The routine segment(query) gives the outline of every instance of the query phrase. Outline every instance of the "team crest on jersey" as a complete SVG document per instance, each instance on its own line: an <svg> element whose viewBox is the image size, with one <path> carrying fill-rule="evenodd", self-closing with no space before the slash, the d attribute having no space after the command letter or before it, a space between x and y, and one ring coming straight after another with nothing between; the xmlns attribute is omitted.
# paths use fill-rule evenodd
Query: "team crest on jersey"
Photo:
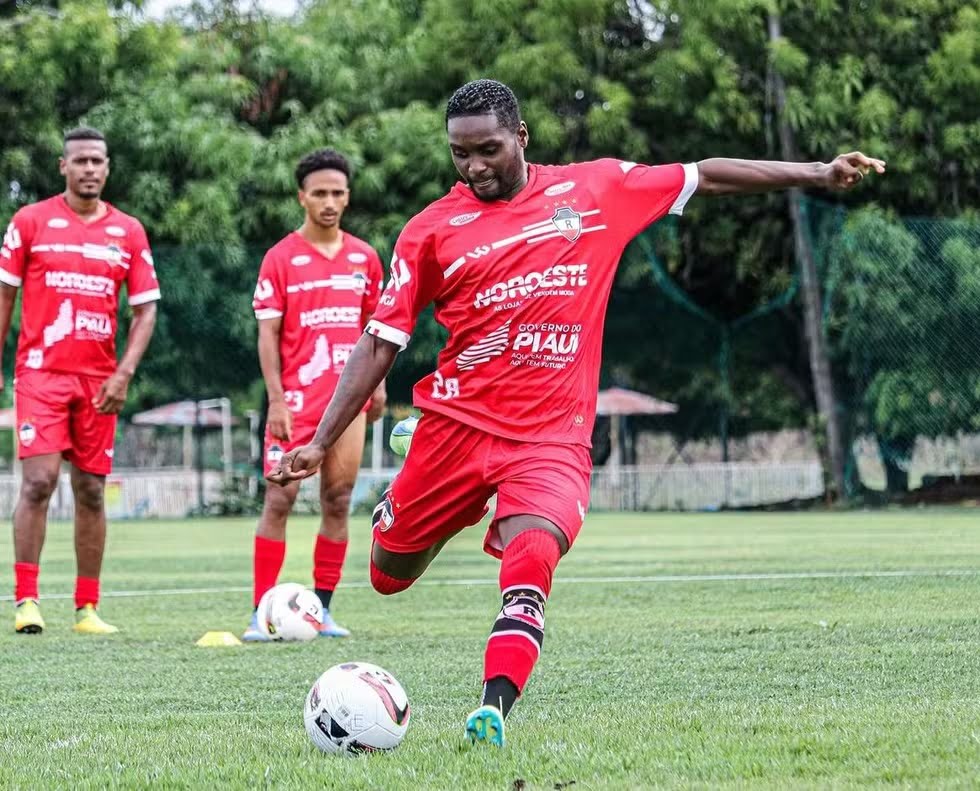
<svg viewBox="0 0 980 791"><path fill-rule="evenodd" d="M63 229L69 227L69 222L65 218L55 217L48 220L47 225L50 228L59 229Z"/></svg>
<svg viewBox="0 0 980 791"><path fill-rule="evenodd" d="M274 444L269 447L266 454L266 459L268 463L273 464L279 463L284 454L282 447L278 444Z"/></svg>
<svg viewBox="0 0 980 791"><path fill-rule="evenodd" d="M114 243L106 244L107 259L110 266L118 266L122 264L123 257L121 248Z"/></svg>
<svg viewBox="0 0 980 791"><path fill-rule="evenodd" d="M37 433L33 423L25 421L19 426L18 433L18 437L21 445L28 447L35 441Z"/></svg>
<svg viewBox="0 0 980 791"><path fill-rule="evenodd" d="M570 242L574 242L580 236L582 229L582 219L580 214L568 206L558 207L551 219L556 230Z"/></svg>

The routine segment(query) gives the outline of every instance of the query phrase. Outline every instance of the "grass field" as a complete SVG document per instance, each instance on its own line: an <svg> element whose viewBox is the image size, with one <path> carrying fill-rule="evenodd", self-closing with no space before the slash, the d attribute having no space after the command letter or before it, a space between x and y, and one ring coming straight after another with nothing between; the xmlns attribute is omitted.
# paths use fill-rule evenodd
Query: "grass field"
<svg viewBox="0 0 980 791"><path fill-rule="evenodd" d="M104 616L124 631L108 639L73 635L69 594L74 573L70 525L52 524L42 564L41 586L48 629L41 637L14 635L9 600L0 605L0 788L153 788L501 789L584 789L717 788L977 787L980 783L980 520L975 510L831 514L592 515L575 549L562 563L548 609L547 641L535 675L508 723L508 746L502 751L463 745L461 722L478 700L483 644L499 605L495 561L479 553L481 531L458 537L415 589L384 599L366 585L367 523L356 519L345 581L335 599L336 618L356 632L350 640L204 650L193 643L207 629L242 631L249 612L252 520L113 523L104 576ZM302 724L302 704L314 677L338 661L375 661L395 674L408 690L414 713L406 740L396 752L345 759L321 754L310 745ZM294 520L284 580L308 581L314 522ZM9 529L0 540L6 570L11 558Z"/></svg>

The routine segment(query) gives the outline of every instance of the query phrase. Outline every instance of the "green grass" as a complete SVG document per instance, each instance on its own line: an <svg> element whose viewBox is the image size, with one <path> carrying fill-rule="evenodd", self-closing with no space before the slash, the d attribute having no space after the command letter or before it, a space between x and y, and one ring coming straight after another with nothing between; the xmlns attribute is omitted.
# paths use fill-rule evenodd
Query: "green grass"
<svg viewBox="0 0 980 791"><path fill-rule="evenodd" d="M501 789L584 789L717 788L977 787L980 782L980 522L975 510L909 512L819 514L593 515L560 571L549 607L546 647L530 686L509 720L504 751L464 746L461 724L478 699L484 641L499 604L494 584L436 585L437 580L495 580L497 564L479 551L482 530L471 530L449 546L420 585L397 597L381 598L366 586L366 520L355 520L345 581L336 597L335 616L356 633L350 640L203 650L193 643L206 629L242 631L251 601L245 592L105 598L102 613L125 631L111 639L71 634L71 601L50 598L43 603L49 631L39 637L14 635L9 602L0 610L0 788L158 788ZM103 584L106 591L249 586L252 521L112 523ZM346 759L320 754L309 743L300 719L303 701L314 678L329 666L352 658L376 662L396 675L409 692L414 717L404 744L394 753ZM51 525L42 565L41 593L70 592L74 572L70 526ZM314 522L298 518L291 525L285 580L308 581ZM580 582L581 577L784 574L849 571L853 577ZM917 571L919 575L861 576L866 571ZM11 558L8 530L3 532L0 557Z"/></svg>

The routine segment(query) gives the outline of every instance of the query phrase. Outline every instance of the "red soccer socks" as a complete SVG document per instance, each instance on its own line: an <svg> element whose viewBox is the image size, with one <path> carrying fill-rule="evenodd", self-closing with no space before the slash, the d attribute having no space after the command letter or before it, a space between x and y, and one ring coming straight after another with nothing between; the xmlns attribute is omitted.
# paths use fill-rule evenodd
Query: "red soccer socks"
<svg viewBox="0 0 980 791"><path fill-rule="evenodd" d="M257 606L262 596L271 588L275 586L284 561L286 546L284 541L278 541L255 535L254 543L253 566L253 606Z"/></svg>
<svg viewBox="0 0 980 791"><path fill-rule="evenodd" d="M39 567L37 564L22 562L18 562L14 564L15 577L15 603L27 599L39 600L39 595L38 583Z"/></svg>
<svg viewBox="0 0 980 791"><path fill-rule="evenodd" d="M333 592L339 583L341 577L343 564L346 556L348 544L346 540L341 542L333 541L318 534L316 538L314 553L314 567L313 572L314 588L325 610L329 607Z"/></svg>
<svg viewBox="0 0 980 791"><path fill-rule="evenodd" d="M497 706L505 716L524 687L541 652L544 634L544 606L550 592L553 574L560 557L558 540L547 530L529 530L519 534L507 547L503 554L499 578L503 601L486 646L484 672L484 704Z"/></svg>

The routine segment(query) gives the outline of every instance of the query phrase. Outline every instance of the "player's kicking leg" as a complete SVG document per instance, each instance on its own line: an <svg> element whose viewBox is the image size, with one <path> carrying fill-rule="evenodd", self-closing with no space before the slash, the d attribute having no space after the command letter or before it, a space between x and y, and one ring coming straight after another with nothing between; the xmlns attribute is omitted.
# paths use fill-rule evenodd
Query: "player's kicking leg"
<svg viewBox="0 0 980 791"><path fill-rule="evenodd" d="M484 664L484 684L481 705L468 716L464 730L471 741L504 746L504 721L526 684L541 651L544 635L544 607L550 593L553 574L561 555L568 549L568 540L562 531L550 521L538 516L518 515L499 520L496 529L503 545L499 581L502 594L502 605L487 642Z"/></svg>
<svg viewBox="0 0 980 791"><path fill-rule="evenodd" d="M350 631L337 623L330 612L334 593L340 580L348 546L348 526L351 497L363 453L366 430L366 418L363 412L351 424L327 453L320 470L321 527L315 541L313 571L314 589L323 606L323 619L320 635L324 637L345 637L350 635Z"/></svg>
<svg viewBox="0 0 980 791"><path fill-rule="evenodd" d="M105 476L83 471L73 464L71 470L71 483L73 491L75 516L75 544L77 567L75 594L76 621L72 631L84 634L112 634L118 632L118 628L102 620L97 611L100 595L100 577L106 537L106 518L104 506Z"/></svg>
<svg viewBox="0 0 980 791"><path fill-rule="evenodd" d="M52 453L22 459L22 480L18 499L13 518L15 562L15 632L22 634L40 634L46 627L40 611L38 582L40 553L44 542L49 500L56 487L61 461L61 453Z"/></svg>
<svg viewBox="0 0 980 791"><path fill-rule="evenodd" d="M256 609L261 598L267 591L276 585L285 557L286 522L298 494L300 483L295 482L285 486L268 485L265 492L264 503L254 540L253 561L253 611L250 623L241 638L247 642L263 642L271 640L258 626Z"/></svg>

